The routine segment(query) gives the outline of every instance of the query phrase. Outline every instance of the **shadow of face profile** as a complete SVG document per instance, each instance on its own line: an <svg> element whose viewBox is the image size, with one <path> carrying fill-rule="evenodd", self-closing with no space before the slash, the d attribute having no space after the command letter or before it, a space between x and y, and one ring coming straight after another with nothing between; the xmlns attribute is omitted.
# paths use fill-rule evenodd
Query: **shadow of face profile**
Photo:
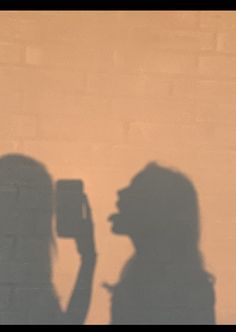
<svg viewBox="0 0 236 332"><path fill-rule="evenodd" d="M112 227L112 233L119 235L126 235L132 240L135 250L135 254L126 266L114 291L112 299L112 324L180 324L187 323L191 324L214 323L214 299L213 288L210 275L205 271L199 247L199 216L197 194L192 182L184 175L177 171L160 166L155 163L151 163L135 176L128 187L118 191L117 212L108 217Z"/></svg>
<svg viewBox="0 0 236 332"><path fill-rule="evenodd" d="M119 191L117 204L118 212L110 216L110 220L112 224L112 231L117 234L123 235L127 235L134 239L142 238L146 236L157 239L162 240L164 235L166 239L177 241L179 236L182 244L187 241L193 245L197 246L199 238L198 205L196 192L192 184L184 175L152 163L150 164L142 171L133 178L129 186ZM168 242L170 247L178 243Z"/></svg>

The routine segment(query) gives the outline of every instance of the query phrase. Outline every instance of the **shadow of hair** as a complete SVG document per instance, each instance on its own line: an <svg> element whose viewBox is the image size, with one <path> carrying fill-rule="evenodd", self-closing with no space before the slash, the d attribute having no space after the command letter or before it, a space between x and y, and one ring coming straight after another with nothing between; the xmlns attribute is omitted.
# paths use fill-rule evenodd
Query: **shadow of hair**
<svg viewBox="0 0 236 332"><path fill-rule="evenodd" d="M177 171L163 167L155 163L150 163L133 178L129 186L118 192L118 212L109 217L112 224L112 230L115 234L128 236L132 240L135 250L133 257L129 260L124 269L117 285L113 288L112 303L112 324L215 324L213 277L205 270L201 253L199 249L199 238L200 234L199 221L199 212L197 194L192 182L184 175Z"/></svg>

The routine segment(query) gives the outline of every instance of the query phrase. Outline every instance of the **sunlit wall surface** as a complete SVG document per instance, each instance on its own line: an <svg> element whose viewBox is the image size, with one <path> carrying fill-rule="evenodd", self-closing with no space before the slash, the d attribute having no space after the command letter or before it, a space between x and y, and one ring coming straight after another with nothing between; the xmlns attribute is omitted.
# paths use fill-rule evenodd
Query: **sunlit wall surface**
<svg viewBox="0 0 236 332"><path fill-rule="evenodd" d="M103 283L114 284L118 281L123 266L134 250L129 238L113 234L106 218L116 210L117 191L129 185L131 179L152 160L161 165L179 170L191 180L197 191L200 213L200 246L206 268L215 278L214 286L216 299L215 308L217 323L235 323L236 319L236 203L236 172L236 12L186 11L104 12L100 11L16 12L0 12L0 154L18 153L29 156L41 162L46 166L54 181L62 179L82 180L91 205L95 227L96 248L98 253L91 302L85 324L108 324L110 320L110 295ZM53 252L53 281L62 308L66 308L81 262L73 239L56 238L56 245ZM0 286L0 307L4 308L10 295L6 291L4 277ZM5 240L1 251L6 252L13 244ZM7 263L1 253L0 269L4 270Z"/></svg>

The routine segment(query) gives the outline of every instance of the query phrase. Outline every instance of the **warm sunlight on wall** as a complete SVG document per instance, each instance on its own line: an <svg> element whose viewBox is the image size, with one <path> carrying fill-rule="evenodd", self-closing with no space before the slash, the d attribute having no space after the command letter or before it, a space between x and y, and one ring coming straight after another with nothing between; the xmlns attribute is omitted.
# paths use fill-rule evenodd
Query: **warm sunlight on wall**
<svg viewBox="0 0 236 332"><path fill-rule="evenodd" d="M197 189L201 212L201 246L207 268L215 277L217 323L236 323L236 266L235 262L236 242L236 174L236 16L236 12L190 12L186 11L104 12L46 12L0 12L0 155L13 152L26 154L44 163L54 179L82 179L92 207L95 222L98 257L92 300L86 324L107 324L110 320L109 294L102 284L106 282L114 283L118 280L122 267L133 249L128 239L111 234L107 216L116 209L116 191L128 184L133 176L151 161L179 169L193 181ZM80 262L72 240L57 239L57 252L54 257L54 281L63 307L67 303Z"/></svg>

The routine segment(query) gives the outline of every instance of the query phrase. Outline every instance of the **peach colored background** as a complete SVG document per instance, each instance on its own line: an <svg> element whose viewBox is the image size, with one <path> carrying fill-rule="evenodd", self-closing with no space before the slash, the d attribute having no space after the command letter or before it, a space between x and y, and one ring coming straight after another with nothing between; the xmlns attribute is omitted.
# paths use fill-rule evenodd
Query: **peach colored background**
<svg viewBox="0 0 236 332"><path fill-rule="evenodd" d="M87 319L87 324L107 324L109 320L109 296L101 285L104 281L115 282L125 261L132 251L132 247L128 239L112 235L106 218L115 209L116 191L129 183L130 179L150 161L155 160L167 166L172 166L187 174L197 187L201 211L201 246L207 267L216 276L216 311L218 323L236 323L236 185L236 111L236 12L192 11L88 12L13 12L0 12L0 154L15 152L27 154L45 163L54 179L65 178L83 178L92 205L96 230L96 238L99 255L91 307ZM57 243L58 251L54 261L54 281L63 307L67 303L79 263L73 241L59 239Z"/></svg>

